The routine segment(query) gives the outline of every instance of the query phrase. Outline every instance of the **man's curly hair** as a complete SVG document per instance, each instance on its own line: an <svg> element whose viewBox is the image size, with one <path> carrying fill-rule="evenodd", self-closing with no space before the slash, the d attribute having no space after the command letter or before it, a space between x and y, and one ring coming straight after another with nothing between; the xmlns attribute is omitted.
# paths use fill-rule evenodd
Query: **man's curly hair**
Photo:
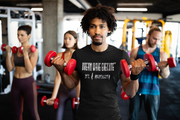
<svg viewBox="0 0 180 120"><path fill-rule="evenodd" d="M102 19L102 20L107 22L108 27L111 32L107 34L109 35L106 36L110 36L115 29L116 31L117 26L115 16L112 14L116 12L115 11L113 7L104 6L100 4L99 4L95 7L93 7L89 9L86 12L85 10L84 17L82 19L81 24L82 30L83 28L83 32L87 33L88 32L91 20L97 17L97 18Z"/></svg>

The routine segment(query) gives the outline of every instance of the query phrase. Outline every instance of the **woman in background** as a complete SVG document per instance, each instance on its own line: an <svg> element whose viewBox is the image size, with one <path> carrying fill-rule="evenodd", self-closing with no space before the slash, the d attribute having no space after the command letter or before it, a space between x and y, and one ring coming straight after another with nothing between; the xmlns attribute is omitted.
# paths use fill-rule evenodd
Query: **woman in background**
<svg viewBox="0 0 180 120"><path fill-rule="evenodd" d="M23 25L18 28L17 35L19 41L23 47L23 53L20 53L18 49L17 53L11 55L11 47L7 45L5 48L7 52L6 63L7 68L9 72L14 70L15 69L11 91L11 99L14 112L14 120L20 120L22 119L23 105L23 100L31 117L31 120L40 120L38 113L37 106L37 98L36 83L33 77L33 75L32 73L36 65L38 58L38 53L37 48L35 52L31 52L30 47L29 40L31 36L31 26L27 25Z"/></svg>
<svg viewBox="0 0 180 120"><path fill-rule="evenodd" d="M79 84L75 89L71 90L70 90L64 85L63 84L61 80L61 76L57 70L56 71L56 75L54 85L54 87L52 95L50 99L47 99L47 104L49 105L53 105L53 101L57 98L58 95L59 100L59 104L56 113L56 120L63 120L63 115L66 102L70 99L71 101L74 98L78 101L79 96L80 92L80 82ZM64 44L62 48L64 48L66 49L65 52L61 52L56 55L59 56L66 61L67 64L69 60L70 60L73 53L77 48L78 50L77 40L78 42L78 36L76 32L74 31L67 31L64 35ZM77 106L74 110L73 108L73 119L75 119L75 115L77 111Z"/></svg>

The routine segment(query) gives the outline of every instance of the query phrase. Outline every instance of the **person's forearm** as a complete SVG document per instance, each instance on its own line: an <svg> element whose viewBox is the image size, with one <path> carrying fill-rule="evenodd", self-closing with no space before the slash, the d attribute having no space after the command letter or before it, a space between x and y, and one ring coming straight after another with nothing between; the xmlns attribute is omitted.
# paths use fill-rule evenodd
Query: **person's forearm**
<svg viewBox="0 0 180 120"><path fill-rule="evenodd" d="M131 98L134 97L138 90L139 86L139 84L138 79L136 80L131 80L127 86L125 90L126 94Z"/></svg>
<svg viewBox="0 0 180 120"><path fill-rule="evenodd" d="M54 100L57 96L59 88L61 83L61 79L59 79L55 78L54 86L53 91L51 98L54 98Z"/></svg>
<svg viewBox="0 0 180 120"><path fill-rule="evenodd" d="M33 67L31 63L28 55L26 56L24 56L24 58L25 68L28 73L32 73L34 68Z"/></svg>
<svg viewBox="0 0 180 120"><path fill-rule="evenodd" d="M78 84L78 82L71 74L70 76L68 75L63 71L58 71L60 72L63 83L66 87L70 89L74 89Z"/></svg>
<svg viewBox="0 0 180 120"><path fill-rule="evenodd" d="M80 81L76 88L77 96L77 98L80 97Z"/></svg>
<svg viewBox="0 0 180 120"><path fill-rule="evenodd" d="M7 53L6 60L6 65L7 69L9 72L13 70L14 68L12 64L11 57L10 58L10 53Z"/></svg>
<svg viewBox="0 0 180 120"><path fill-rule="evenodd" d="M168 66L160 70L160 74L162 78L168 78L168 77L170 74L169 67Z"/></svg>

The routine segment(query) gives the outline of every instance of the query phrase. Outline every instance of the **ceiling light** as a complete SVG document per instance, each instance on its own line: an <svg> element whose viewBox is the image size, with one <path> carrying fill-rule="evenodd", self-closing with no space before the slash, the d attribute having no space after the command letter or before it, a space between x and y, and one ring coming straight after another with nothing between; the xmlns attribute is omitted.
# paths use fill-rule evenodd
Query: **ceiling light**
<svg viewBox="0 0 180 120"><path fill-rule="evenodd" d="M147 8L118 8L115 10L120 11L147 11Z"/></svg>
<svg viewBox="0 0 180 120"><path fill-rule="evenodd" d="M153 3L117 3L117 6L153 6Z"/></svg>
<svg viewBox="0 0 180 120"><path fill-rule="evenodd" d="M74 0L68 0L71 2L80 9L85 9L78 1Z"/></svg>
<svg viewBox="0 0 180 120"><path fill-rule="evenodd" d="M43 11L43 8L31 8L32 11Z"/></svg>
<svg viewBox="0 0 180 120"><path fill-rule="evenodd" d="M92 7L86 0L76 0L86 9L88 9Z"/></svg>

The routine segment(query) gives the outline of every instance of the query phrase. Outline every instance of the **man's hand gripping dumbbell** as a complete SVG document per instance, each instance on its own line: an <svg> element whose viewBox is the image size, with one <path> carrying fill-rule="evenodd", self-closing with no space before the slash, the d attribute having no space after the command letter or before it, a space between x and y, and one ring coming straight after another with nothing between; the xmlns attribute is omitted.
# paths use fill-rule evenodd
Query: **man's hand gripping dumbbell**
<svg viewBox="0 0 180 120"><path fill-rule="evenodd" d="M120 61L121 69L123 74L126 78L131 76L129 75L132 73L134 75L136 75L140 73L145 67L150 71L155 71L156 67L156 64L154 59L152 55L150 54L145 54L144 56L144 60L140 59L135 60L137 61L131 62L131 65L128 65L126 61L125 59L124 61L124 59Z"/></svg>
<svg viewBox="0 0 180 120"><path fill-rule="evenodd" d="M168 58L167 57L167 61L162 61L157 64L156 63L156 67L155 71L160 71L164 69L165 67L169 66L171 68L176 67L176 62L174 58L172 57Z"/></svg>
<svg viewBox="0 0 180 120"><path fill-rule="evenodd" d="M123 75L127 78L128 77L130 77L131 72L134 75L139 75L140 73L145 67L149 70L151 70L151 71L156 69L156 66L155 61L152 55L150 54L145 54L144 56L144 60L140 59L139 59L130 63L132 64L130 65L127 64L126 60L124 60L124 59L120 61L120 64ZM123 100L128 100L129 98L129 97L125 92L121 86L121 96Z"/></svg>

